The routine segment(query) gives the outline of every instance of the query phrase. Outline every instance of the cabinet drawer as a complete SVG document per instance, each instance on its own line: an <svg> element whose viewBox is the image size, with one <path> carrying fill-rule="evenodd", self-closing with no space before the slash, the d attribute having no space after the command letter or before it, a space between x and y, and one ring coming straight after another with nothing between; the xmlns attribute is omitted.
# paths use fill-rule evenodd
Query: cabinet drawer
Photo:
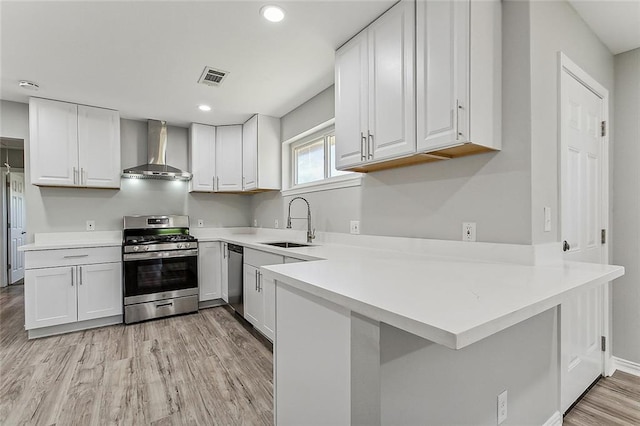
<svg viewBox="0 0 640 426"><path fill-rule="evenodd" d="M57 249L49 250L27 251L25 254L25 269L78 265L89 264L118 262L122 261L121 246L115 246L113 247L81 248L75 249Z"/></svg>
<svg viewBox="0 0 640 426"><path fill-rule="evenodd" d="M261 251L245 248L244 251L244 263L258 267L268 265L280 264L284 263L284 258L283 256Z"/></svg>

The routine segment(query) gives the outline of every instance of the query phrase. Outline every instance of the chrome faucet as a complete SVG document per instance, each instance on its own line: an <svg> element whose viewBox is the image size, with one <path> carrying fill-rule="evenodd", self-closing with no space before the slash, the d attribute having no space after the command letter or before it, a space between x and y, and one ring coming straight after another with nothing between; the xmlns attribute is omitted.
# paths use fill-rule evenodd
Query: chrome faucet
<svg viewBox="0 0 640 426"><path fill-rule="evenodd" d="M311 225L311 211L309 202L305 198L301 197L295 197L290 201L289 205L287 223L287 228L290 229L292 228L291 223L292 219L299 219L303 220L306 218L295 218L291 217L291 206L294 201L298 199L302 200L306 203L307 207L307 219L306 217L307 223L307 243L312 243L312 240L315 239L315 228L312 232Z"/></svg>

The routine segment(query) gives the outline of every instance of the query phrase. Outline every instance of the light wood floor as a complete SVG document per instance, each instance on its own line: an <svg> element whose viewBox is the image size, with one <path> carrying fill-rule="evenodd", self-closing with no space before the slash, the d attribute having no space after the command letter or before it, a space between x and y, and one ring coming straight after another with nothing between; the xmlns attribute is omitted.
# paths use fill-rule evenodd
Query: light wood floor
<svg viewBox="0 0 640 426"><path fill-rule="evenodd" d="M640 377L619 371L616 371L611 377L603 378L568 412L564 419L564 426L635 425L640 425Z"/></svg>
<svg viewBox="0 0 640 426"><path fill-rule="evenodd" d="M210 308L194 314L126 326L114 326L29 341L24 330L23 286L11 286L0 290L0 425L107 425L217 425L268 425L273 423L273 407L272 354L264 339L257 338L225 308Z"/></svg>

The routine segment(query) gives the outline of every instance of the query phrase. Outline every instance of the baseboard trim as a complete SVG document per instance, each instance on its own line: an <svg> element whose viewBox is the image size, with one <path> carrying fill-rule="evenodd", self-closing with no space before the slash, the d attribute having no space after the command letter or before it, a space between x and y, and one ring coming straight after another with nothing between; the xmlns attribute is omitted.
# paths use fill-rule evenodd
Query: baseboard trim
<svg viewBox="0 0 640 426"><path fill-rule="evenodd" d="M640 377L640 364L630 361L619 358L614 356L612 358L615 369Z"/></svg>
<svg viewBox="0 0 640 426"><path fill-rule="evenodd" d="M28 330L28 338L31 339L51 336L89 329L119 324L123 323L123 315L116 315L109 317L96 319L53 326Z"/></svg>
<svg viewBox="0 0 640 426"><path fill-rule="evenodd" d="M541 426L562 426L563 420L563 418L559 411L557 411Z"/></svg>

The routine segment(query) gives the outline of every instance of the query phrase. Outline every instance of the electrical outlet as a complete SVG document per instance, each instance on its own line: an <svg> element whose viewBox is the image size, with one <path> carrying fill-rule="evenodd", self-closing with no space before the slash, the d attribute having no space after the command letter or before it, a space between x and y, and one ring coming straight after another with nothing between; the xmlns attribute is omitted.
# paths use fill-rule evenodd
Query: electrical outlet
<svg viewBox="0 0 640 426"><path fill-rule="evenodd" d="M499 425L503 423L507 418L507 390L505 390L500 394L498 395L497 400L497 424Z"/></svg>
<svg viewBox="0 0 640 426"><path fill-rule="evenodd" d="M93 220L87 220L86 223L86 230L89 231L94 231L95 229L95 221Z"/></svg>
<svg viewBox="0 0 640 426"><path fill-rule="evenodd" d="M253 226L256 227L258 226L258 220L256 219L254 219Z"/></svg>
<svg viewBox="0 0 640 426"><path fill-rule="evenodd" d="M476 240L476 223L474 222L466 222L462 224L462 241L469 242L475 242Z"/></svg>
<svg viewBox="0 0 640 426"><path fill-rule="evenodd" d="M198 219L197 224L198 227L204 227L204 220L202 219Z"/></svg>
<svg viewBox="0 0 640 426"><path fill-rule="evenodd" d="M274 226L277 230L279 227L279 223L278 219L275 219L274 224Z"/></svg>
<svg viewBox="0 0 640 426"><path fill-rule="evenodd" d="M350 221L350 233L353 234L360 234L360 222L356 220L352 220L354 221Z"/></svg>
<svg viewBox="0 0 640 426"><path fill-rule="evenodd" d="M544 232L550 232L551 230L551 208L549 207L544 207Z"/></svg>

